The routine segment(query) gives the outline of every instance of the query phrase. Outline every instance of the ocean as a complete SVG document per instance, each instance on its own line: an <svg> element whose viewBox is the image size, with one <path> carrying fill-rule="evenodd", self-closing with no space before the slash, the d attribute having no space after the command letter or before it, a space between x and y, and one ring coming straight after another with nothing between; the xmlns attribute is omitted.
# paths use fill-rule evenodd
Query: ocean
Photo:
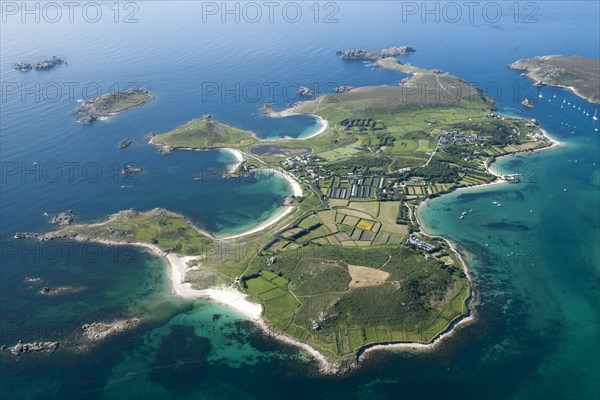
<svg viewBox="0 0 600 400"><path fill-rule="evenodd" d="M461 3L363 2L279 3L271 15L262 3L253 9L240 3L147 1L103 5L99 17L91 4L75 7L71 21L63 4L61 20L40 5L38 18L2 6L0 78L2 82L0 118L1 205L0 344L68 337L85 323L134 314L145 315L147 323L90 352L23 357L0 356L0 392L3 398L274 398L429 398L600 399L600 297L600 144L599 123L590 117L599 108L561 88L532 89L531 81L505 66L518 59L556 53L600 57L598 2L477 2L472 14ZM495 99L500 113L536 119L561 145L553 149L502 158L494 166L505 173L521 173L523 182L455 192L418 207L425 230L456 242L466 251L478 295L476 323L460 329L432 353L378 351L361 360L360 367L341 377L319 376L315 362L298 350L267 337L233 311L205 301L185 302L171 295L165 262L144 251L68 242L36 243L14 241L15 231L48 231L48 216L71 208L79 222L99 221L111 213L133 207L141 210L162 207L185 214L201 227L221 235L242 232L278 212L291 187L277 175L264 174L244 179L222 180L221 171L234 160L226 151L177 151L163 156L143 138L149 133L163 133L205 114L273 141L285 136L302 138L319 128L311 117L265 119L259 109L266 102L281 108L302 99L294 90L301 84L323 94L337 86L397 85L404 75L337 58L335 51L354 48L378 49L396 45L412 45L418 52L401 59L425 68L441 68L469 81ZM125 87L149 88L157 97L145 106L88 126L77 124L71 112L82 98ZM69 62L50 71L17 72L11 68L12 62L40 60L55 55ZM44 286L76 285L82 291L65 297L40 296L39 289ZM144 168L140 175L124 176L119 170L129 164ZM536 107L527 109L518 104L526 96L535 97ZM119 149L117 143L127 137L134 141L128 149Z"/></svg>

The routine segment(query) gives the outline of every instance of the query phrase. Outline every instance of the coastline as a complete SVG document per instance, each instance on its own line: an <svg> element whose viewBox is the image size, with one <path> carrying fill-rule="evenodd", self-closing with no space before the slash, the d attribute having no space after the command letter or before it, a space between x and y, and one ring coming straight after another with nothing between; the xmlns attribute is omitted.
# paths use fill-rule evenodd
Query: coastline
<svg viewBox="0 0 600 400"><path fill-rule="evenodd" d="M600 104L600 100L594 100L584 95L574 87L572 86L565 85L553 83L548 83L544 82L543 85L548 86L561 88L568 89L577 96L587 101L592 104ZM521 75L527 77L535 82L539 82L544 80L533 71L512 67L514 63L507 66L516 71L521 71Z"/></svg>
<svg viewBox="0 0 600 400"><path fill-rule="evenodd" d="M236 149L228 148L224 148L220 150L230 153L235 158L235 162L231 165L227 164L228 173L232 174L238 171L238 170L244 161L243 153L240 151Z"/></svg>
<svg viewBox="0 0 600 400"><path fill-rule="evenodd" d="M268 112L264 113L264 116L270 118L283 118L291 116L300 115L309 116L313 117L317 119L321 125L320 129L309 135L305 137L297 138L284 138L280 140L305 140L310 139L323 133L329 128L329 121L318 115L311 113L306 113L298 112L297 110L301 104L306 103L305 101L288 108L280 111L276 111L272 109L269 109ZM317 100L317 109L323 99L327 95L322 95ZM263 140L258 138L256 139Z"/></svg>
<svg viewBox="0 0 600 400"><path fill-rule="evenodd" d="M217 240L228 240L235 239L257 233L278 222L291 213L296 207L294 206L286 206L282 211L275 214L259 225L236 234L221 237L217 236ZM288 173L280 170L272 169L271 172L279 175L291 185L293 193L292 196L300 197L303 196L303 191L299 182Z"/></svg>
<svg viewBox="0 0 600 400"><path fill-rule="evenodd" d="M448 328L428 343L418 343L414 342L377 344L367 347L359 354L359 358L364 356L371 352L382 350L406 349L426 351L432 350L439 346L443 339L453 336L456 332L458 328L471 324L477 320L477 314L475 306L478 299L478 292L474 283L468 264L465 260L463 255L459 249L459 245L444 237L430 234L424 230L415 208L413 212L414 218L421 229L421 233L427 237L444 240L450 248L458 257L463 271L467 277L471 290L470 296L466 299L467 303L468 315L451 322ZM431 200L427 199L416 207L417 208Z"/></svg>
<svg viewBox="0 0 600 400"><path fill-rule="evenodd" d="M155 99L156 96L152 93L148 92L148 98L141 102L130 106L125 107L117 111L111 112L91 112L91 113L83 111L80 112L81 106L71 112L74 114L79 114L89 116L94 118L100 121L105 121L112 117L120 114L131 109L140 107L146 104ZM78 99L77 102L81 103L85 103L86 101L90 101L94 102L104 95L102 95L92 99Z"/></svg>
<svg viewBox="0 0 600 400"><path fill-rule="evenodd" d="M257 325L263 333L278 340L302 349L318 362L320 371L325 374L332 374L337 372L338 368L330 362L317 350L305 343L299 341L281 332L273 331L262 316L262 304L251 301L248 295L238 290L233 286L224 285L206 289L194 289L189 282L185 281L185 274L188 268L187 263L200 256L181 256L171 253L166 253L156 246L151 244L140 242L121 242L102 239L94 239L78 237L73 239L82 242L93 242L111 246L131 246L143 248L164 259L170 268L169 278L173 295L188 300L206 300L215 302L232 310Z"/></svg>

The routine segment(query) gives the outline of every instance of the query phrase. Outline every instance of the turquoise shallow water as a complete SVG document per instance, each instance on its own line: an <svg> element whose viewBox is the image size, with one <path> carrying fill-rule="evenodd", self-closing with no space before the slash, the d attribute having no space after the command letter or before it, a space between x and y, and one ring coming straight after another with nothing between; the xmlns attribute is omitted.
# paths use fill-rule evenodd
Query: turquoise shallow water
<svg viewBox="0 0 600 400"><path fill-rule="evenodd" d="M5 398L131 398L456 398L599 398L598 378L599 208L600 187L598 126L578 108L593 112L594 107L563 89L544 88L537 107L528 110L518 105L531 82L504 67L513 60L540 54L567 53L599 57L597 2L538 2L538 23L515 23L508 5L502 3L504 16L497 24L484 21L450 23L412 18L402 21L402 3L339 2L338 23L316 24L309 17L298 23L240 23L202 22L201 2L143 2L137 24L117 24L107 19L99 23L25 24L10 22L0 25L2 50L0 68L3 96L9 85L79 84L75 97L61 95L57 101L20 94L3 97L0 110L1 206L0 343L61 337L86 322L135 313L146 315L148 324L88 354L14 359L0 356L0 392ZM93 221L124 208L167 207L186 214L198 224L214 232L236 232L265 219L279 208L290 187L275 177L237 181L222 181L219 171L232 159L223 152L178 152L162 157L143 140L148 132L164 132L204 114L274 139L291 132L301 137L313 128L311 120L261 118L259 108L266 101L280 109L297 100L293 89L261 93L260 97L210 94L205 89L215 83L229 87L268 83L306 85L321 92L339 85L396 84L403 77L390 71L373 70L359 62L342 62L335 57L335 50L360 47L376 48L409 43L418 51L404 60L429 68L440 67L491 91L501 112L538 119L549 132L566 144L561 148L503 159L497 165L503 170L524 174L524 183L459 192L443 197L420 209L421 218L429 231L449 237L467 250L479 295L478 322L460 331L432 354L374 352L350 376L318 377L313 363L295 349L266 338L232 312L215 304L180 302L169 293L164 262L140 251L62 243L60 251L12 241L13 232L51 229L42 213L73 209L80 221ZM153 91L157 98L145 106L93 126L79 126L68 113L81 97L80 87L93 82L104 89L130 82ZM20 74L10 68L12 61L40 59L54 54L66 58L70 64L52 71ZM63 298L43 299L25 277L39 277L50 285L81 285L87 290ZM56 181L49 174L7 175L7 168L33 168L35 161L42 169L58 162L64 174ZM114 173L125 163L137 163L145 170L134 182ZM63 163L78 163L75 180L68 179ZM115 146L125 136L135 143L124 151ZM460 221L460 212L473 208L473 212ZM573 105L561 108L563 98Z"/></svg>

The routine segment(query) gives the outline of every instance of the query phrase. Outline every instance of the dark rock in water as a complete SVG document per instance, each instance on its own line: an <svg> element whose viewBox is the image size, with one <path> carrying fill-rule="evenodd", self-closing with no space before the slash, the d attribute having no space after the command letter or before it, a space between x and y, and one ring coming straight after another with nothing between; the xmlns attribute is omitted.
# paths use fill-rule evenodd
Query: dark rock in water
<svg viewBox="0 0 600 400"><path fill-rule="evenodd" d="M138 167L130 166L128 165L123 168L122 173L125 174L139 173L143 171L142 168Z"/></svg>
<svg viewBox="0 0 600 400"><path fill-rule="evenodd" d="M148 376L151 380L167 388L187 392L194 390L197 386L198 382L203 376L203 370L208 366L208 362L207 358L212 349L210 340L196 335L193 327L189 326L176 325L171 328L171 332L164 338L158 350L150 367L150 372Z"/></svg>
<svg viewBox="0 0 600 400"><path fill-rule="evenodd" d="M12 347L8 348L12 354L17 355L36 352L47 352L51 353L55 351L59 346L59 342L44 342L22 343L20 340L17 344ZM6 350L7 348L6 346L2 346L2 350Z"/></svg>
<svg viewBox="0 0 600 400"><path fill-rule="evenodd" d="M122 149L126 148L133 143L130 139L127 138L123 140L119 143L119 148L123 148Z"/></svg>
<svg viewBox="0 0 600 400"><path fill-rule="evenodd" d="M95 116L89 115L85 115L77 120L78 123L85 124L90 124L96 120L97 119Z"/></svg>
<svg viewBox="0 0 600 400"><path fill-rule="evenodd" d="M64 63L65 63L65 61L54 56L53 55L52 59L44 60L37 62L33 64L33 68L37 70L45 70L54 68Z"/></svg>
<svg viewBox="0 0 600 400"><path fill-rule="evenodd" d="M87 288L83 286L58 286L60 287L53 288L45 287L40 290L40 294L47 296L59 296L73 293L77 293L86 290Z"/></svg>
<svg viewBox="0 0 600 400"><path fill-rule="evenodd" d="M28 63L22 62L18 62L13 64L13 69L23 72L26 72L32 69L32 65Z"/></svg>

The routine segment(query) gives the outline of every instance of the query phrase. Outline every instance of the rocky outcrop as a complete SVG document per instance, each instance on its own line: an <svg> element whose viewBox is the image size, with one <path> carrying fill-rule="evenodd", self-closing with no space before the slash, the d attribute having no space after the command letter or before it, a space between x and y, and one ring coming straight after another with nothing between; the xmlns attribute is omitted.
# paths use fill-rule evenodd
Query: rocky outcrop
<svg viewBox="0 0 600 400"><path fill-rule="evenodd" d="M534 103L530 100L527 98L526 98L520 103L526 107L530 108L534 107Z"/></svg>
<svg viewBox="0 0 600 400"><path fill-rule="evenodd" d="M119 143L119 148L123 149L126 148L133 143L130 139L127 138L123 140Z"/></svg>
<svg viewBox="0 0 600 400"><path fill-rule="evenodd" d="M139 173L143 171L143 169L139 167L136 167L128 165L122 169L122 173L125 174Z"/></svg>
<svg viewBox="0 0 600 400"><path fill-rule="evenodd" d="M67 226L73 223L74 219L73 215L72 210L68 210L52 217L49 222L49 223L53 224L57 224L61 227Z"/></svg>
<svg viewBox="0 0 600 400"><path fill-rule="evenodd" d="M314 96L314 92L310 88L303 86L301 86L295 91L299 94L303 96Z"/></svg>
<svg viewBox="0 0 600 400"><path fill-rule="evenodd" d="M82 327L83 333L83 337L91 341L101 341L111 336L136 327L140 324L140 319L133 316L132 318L120 319L109 322L96 322L89 324L84 324Z"/></svg>
<svg viewBox="0 0 600 400"><path fill-rule="evenodd" d="M77 122L85 125L90 124L96 120L97 118L94 116L90 115L86 115L82 117L77 119Z"/></svg>
<svg viewBox="0 0 600 400"><path fill-rule="evenodd" d="M39 233L29 232L17 232L14 237L14 238L19 239L36 239L40 237L40 235Z"/></svg>
<svg viewBox="0 0 600 400"><path fill-rule="evenodd" d="M33 68L37 70L45 70L54 68L65 63L65 61L54 56L53 55L52 59L44 60L37 62L33 64Z"/></svg>
<svg viewBox="0 0 600 400"><path fill-rule="evenodd" d="M65 61L54 56L50 59L44 60L36 62L32 64L23 62L18 62L13 64L13 69L20 71L25 72L29 71L33 69L40 70L46 70L54 68L58 66L66 63Z"/></svg>
<svg viewBox="0 0 600 400"><path fill-rule="evenodd" d="M29 63L22 62L18 62L13 64L13 69L23 72L26 72L32 69L32 65Z"/></svg>
<svg viewBox="0 0 600 400"><path fill-rule="evenodd" d="M77 293L86 290L87 288L83 286L58 286L60 287L52 288L48 287L44 287L40 290L40 294L47 296L59 296L68 294Z"/></svg>
<svg viewBox="0 0 600 400"><path fill-rule="evenodd" d="M59 342L44 342L22 343L20 340L17 344L11 347L3 346L0 349L4 351L4 350L8 350L14 355L19 355L28 353L43 352L52 353L57 350L59 346Z"/></svg>
<svg viewBox="0 0 600 400"><path fill-rule="evenodd" d="M341 59L350 60L378 60L382 58L397 56L402 56L407 55L416 51L413 47L409 46L398 46L396 47L391 47L380 50L369 50L357 49L338 51L336 53Z"/></svg>

